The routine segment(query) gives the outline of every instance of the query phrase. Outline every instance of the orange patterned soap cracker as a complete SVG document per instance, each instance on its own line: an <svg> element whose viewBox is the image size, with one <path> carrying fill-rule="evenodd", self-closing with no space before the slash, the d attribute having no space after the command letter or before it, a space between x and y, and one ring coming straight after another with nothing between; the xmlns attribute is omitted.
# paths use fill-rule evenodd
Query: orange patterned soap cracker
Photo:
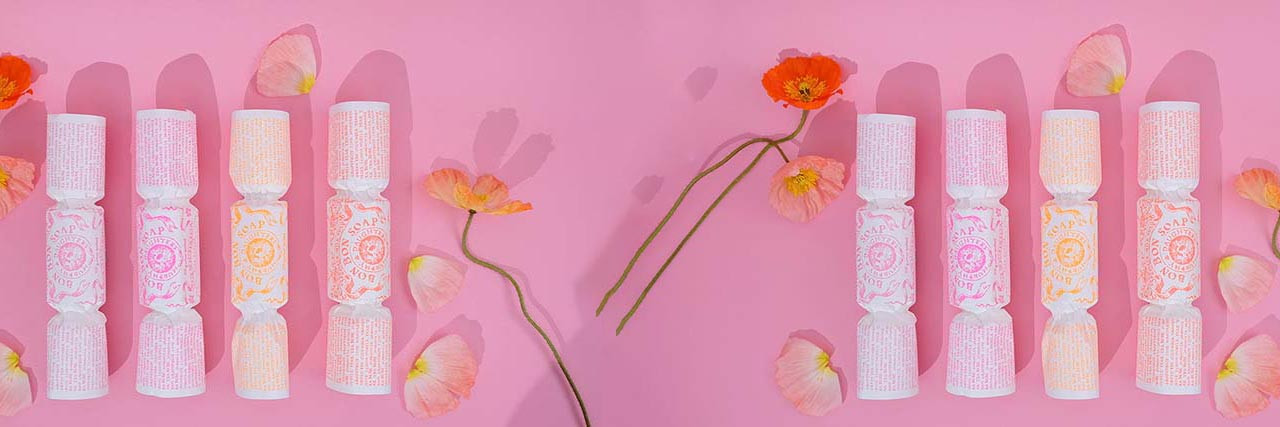
<svg viewBox="0 0 1280 427"><path fill-rule="evenodd" d="M232 113L230 176L237 189L246 198L233 204L231 210L232 246L231 302L242 312L232 336L233 371L237 395L249 399L279 399L288 397L288 340L285 319L276 311L288 301L288 211L286 202L278 200L288 189L291 181L288 113L274 110L239 110Z"/></svg>

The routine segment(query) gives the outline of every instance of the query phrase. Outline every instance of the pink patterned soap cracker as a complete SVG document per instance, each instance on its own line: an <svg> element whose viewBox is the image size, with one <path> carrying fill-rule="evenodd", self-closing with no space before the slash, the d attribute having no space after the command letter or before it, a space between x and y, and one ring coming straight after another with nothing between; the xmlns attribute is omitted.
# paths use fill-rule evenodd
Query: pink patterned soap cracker
<svg viewBox="0 0 1280 427"><path fill-rule="evenodd" d="M386 188L390 175L390 105L383 102L354 101L335 104L330 108L328 177L330 185L338 190L379 192Z"/></svg>
<svg viewBox="0 0 1280 427"><path fill-rule="evenodd" d="M901 399L914 396L919 392L917 335L915 326L916 318L909 310L899 312L870 312L859 321L857 330L858 358L857 395L860 399L875 400Z"/></svg>
<svg viewBox="0 0 1280 427"><path fill-rule="evenodd" d="M202 394L205 389L204 351L202 319L193 309L183 309L172 313L152 312L142 319L138 341L138 372L136 390L142 394L165 398L177 398Z"/></svg>
<svg viewBox="0 0 1280 427"><path fill-rule="evenodd" d="M138 210L138 263L139 303L154 310L165 312L194 307L200 301L200 287L198 211L184 200L184 204L165 206L145 205Z"/></svg>
<svg viewBox="0 0 1280 427"><path fill-rule="evenodd" d="M1201 393L1201 373L1202 319L1198 308L1188 305L1168 305L1150 304L1140 308L1137 344L1137 387L1153 393L1169 395L1188 395Z"/></svg>
<svg viewBox="0 0 1280 427"><path fill-rule="evenodd" d="M49 114L47 124L46 188L50 198L60 202L79 201L90 203L101 200L104 194L105 172L105 139L106 121L104 117L78 114Z"/></svg>
<svg viewBox="0 0 1280 427"><path fill-rule="evenodd" d="M135 138L136 160L136 184L138 194L145 199L174 198L188 199L195 194L198 188L196 126L196 119L194 113L187 111L157 109L137 111Z"/></svg>
<svg viewBox="0 0 1280 427"><path fill-rule="evenodd" d="M868 202L856 214L857 238L857 303L869 312L860 320L857 332L859 347L857 396L863 399L898 399L914 396L918 391L918 376L915 316L907 310L916 302L916 259L914 209L904 204L914 196L915 170L915 117L886 114L868 114L858 116L857 153L857 194Z"/></svg>
<svg viewBox="0 0 1280 427"><path fill-rule="evenodd" d="M380 304L390 296L390 202L379 194L388 185L390 158L390 105L382 102L343 102L330 108L329 139L329 182L336 192L327 202L328 296L339 304L331 309L326 367L328 388L350 394L390 394L390 345L391 321L389 310Z"/></svg>
<svg viewBox="0 0 1280 427"><path fill-rule="evenodd" d="M857 136L856 183L858 196L867 201L890 201L902 203L914 197L915 167L915 117L889 114L864 114L858 116L857 127Z"/></svg>
<svg viewBox="0 0 1280 427"><path fill-rule="evenodd" d="M1011 394L1015 391L1012 319L1004 309L996 309L980 313L961 312L953 320L950 327L947 372L947 391L955 395L975 398L996 397Z"/></svg>
<svg viewBox="0 0 1280 427"><path fill-rule="evenodd" d="M106 395L108 390L105 317L99 310L106 298L104 209L94 204L104 196L105 150L105 117L71 114L49 114L47 122L46 192L57 204L46 211L46 302L57 311L48 324L48 378L47 395L50 399L65 400L90 399Z"/></svg>
<svg viewBox="0 0 1280 427"><path fill-rule="evenodd" d="M80 208L67 208L55 207L48 210L46 214L47 243L46 248L47 290L46 300L48 304L62 312L72 311L83 312L97 311L105 302L106 294L104 220L103 209L95 204Z"/></svg>
<svg viewBox="0 0 1280 427"><path fill-rule="evenodd" d="M106 341L105 316L97 310L86 312L77 312L73 311L62 313L52 318L47 328L48 350L48 389L47 394L48 398L58 400L72 400L89 399L105 396L108 392L108 373Z"/></svg>
<svg viewBox="0 0 1280 427"><path fill-rule="evenodd" d="M1011 296L1009 238L1009 212L999 201L1006 193L1009 185L1007 143L1005 115L998 111L968 109L947 111L946 133L947 191L955 202L945 210L948 238L947 269L947 299L950 305L964 310L952 319L950 330L947 391L955 395L977 398L1002 396L1014 392L1012 320L1002 307L1008 304Z"/></svg>
<svg viewBox="0 0 1280 427"><path fill-rule="evenodd" d="M246 197L231 206L231 303L242 313L232 334L232 358L235 389L238 396L249 399L281 399L289 396L287 327L284 318L276 311L288 301L288 210L286 202L277 200L288 190L291 179L289 116L286 112L274 110L237 110L232 115L230 175L237 189Z"/></svg>
<svg viewBox="0 0 1280 427"><path fill-rule="evenodd" d="M1200 152L1199 129L1200 109L1199 104L1194 102L1167 101L1148 103L1140 108L1139 117L1138 178L1142 188L1155 191L1174 192L1181 190L1188 192L1198 186Z"/></svg>
<svg viewBox="0 0 1280 427"><path fill-rule="evenodd" d="M858 304L870 311L905 311L915 303L916 284L915 263L914 212L908 205L893 208L871 209L861 209L857 212L858 246L857 255L858 287Z"/></svg>
<svg viewBox="0 0 1280 427"><path fill-rule="evenodd" d="M998 199L1007 193L1009 183L1006 124L1005 114L998 111L967 109L948 111L946 115L946 179L948 192L953 199Z"/></svg>
<svg viewBox="0 0 1280 427"><path fill-rule="evenodd" d="M139 303L152 310L142 321L138 337L138 363L136 388L139 393L164 398L193 396L204 392L204 350L202 320L193 308L200 300L200 260L199 213L188 201L198 189L196 125L194 114L188 111L166 110L142 110L137 113L135 136L136 144L136 191L145 201L137 210L136 237L137 258L136 271Z"/></svg>
<svg viewBox="0 0 1280 427"><path fill-rule="evenodd" d="M949 233L948 262L948 300L952 306L968 311L977 312L1002 307L1009 303L1010 293L1009 247L1008 236L1008 210L1000 205L963 208L952 207L948 210L947 221Z"/></svg>

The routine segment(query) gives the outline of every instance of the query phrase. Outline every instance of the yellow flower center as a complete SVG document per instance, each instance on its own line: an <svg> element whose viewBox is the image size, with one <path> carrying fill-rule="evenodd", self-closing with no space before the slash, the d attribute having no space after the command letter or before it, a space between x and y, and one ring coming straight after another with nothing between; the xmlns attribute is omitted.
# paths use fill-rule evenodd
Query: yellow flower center
<svg viewBox="0 0 1280 427"><path fill-rule="evenodd" d="M0 100L9 98L11 96L17 91L17 82L12 80L6 77L0 76Z"/></svg>
<svg viewBox="0 0 1280 427"><path fill-rule="evenodd" d="M408 379L411 380L419 376L427 374L429 368L427 363L424 358L420 357L414 361L414 366L408 374Z"/></svg>
<svg viewBox="0 0 1280 427"><path fill-rule="evenodd" d="M20 364L20 360L19 356L16 351L10 351L5 362L6 371L11 372L21 372Z"/></svg>
<svg viewBox="0 0 1280 427"><path fill-rule="evenodd" d="M792 195L799 196L805 194L815 188L819 177L818 171L811 169L801 169L797 174L786 178L786 188Z"/></svg>
<svg viewBox="0 0 1280 427"><path fill-rule="evenodd" d="M801 77L787 81L783 86L785 92L791 98L803 102L809 102L823 95L827 89L826 83L811 75L806 75Z"/></svg>
<svg viewBox="0 0 1280 427"><path fill-rule="evenodd" d="M1107 86L1109 93L1114 94L1119 93L1125 84L1126 80L1125 75L1116 75L1113 79Z"/></svg>
<svg viewBox="0 0 1280 427"><path fill-rule="evenodd" d="M4 189L8 187L8 182L11 176L2 168L0 168L0 189Z"/></svg>
<svg viewBox="0 0 1280 427"><path fill-rule="evenodd" d="M834 370L831 366L830 360L830 356L824 351L819 353L817 357L818 371L824 374L835 374Z"/></svg>
<svg viewBox="0 0 1280 427"><path fill-rule="evenodd" d="M412 272L416 271L421 268L424 261L423 257L416 257L411 259L408 267L408 271Z"/></svg>
<svg viewBox="0 0 1280 427"><path fill-rule="evenodd" d="M1225 271L1231 268L1233 261L1233 257L1227 256L1229 257L1224 257L1220 260L1218 269L1221 271Z"/></svg>
<svg viewBox="0 0 1280 427"><path fill-rule="evenodd" d="M308 94L312 89L316 81L316 76L308 74L299 82L297 90L302 94Z"/></svg>
<svg viewBox="0 0 1280 427"><path fill-rule="evenodd" d="M1228 358L1225 362L1223 367L1217 375L1217 379L1221 380L1232 375L1235 375L1238 371L1238 365L1237 361L1233 358Z"/></svg>

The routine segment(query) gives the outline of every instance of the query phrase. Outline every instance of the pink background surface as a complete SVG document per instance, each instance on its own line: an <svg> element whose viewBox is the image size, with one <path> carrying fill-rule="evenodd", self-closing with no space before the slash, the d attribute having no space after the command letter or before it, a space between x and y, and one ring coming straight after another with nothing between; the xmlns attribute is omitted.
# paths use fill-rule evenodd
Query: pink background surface
<svg viewBox="0 0 1280 427"><path fill-rule="evenodd" d="M1264 236L1275 216L1235 196L1229 182L1243 166L1266 164L1280 156L1275 139L1279 59L1266 50L1280 37L1280 5L1270 2L1143 1L793 2L660 2L334 1L135 1L131 6L22 0L6 3L2 48L47 63L31 98L0 116L0 153L44 160L44 114L63 111L107 115L109 139L107 197L109 268L108 325L112 391L105 399L71 402L44 400L45 324L53 312L43 301L44 188L1 222L0 340L18 345L39 393L34 406L0 425L88 425L106 420L134 425L407 425L419 423L403 410L399 382L430 337L457 331L482 352L474 397L432 425L572 425L576 409L546 350L519 317L511 291L496 275L472 266L463 295L437 314L417 314L402 277L409 255L434 249L455 256L464 215L428 198L418 184L431 168L451 164L500 175L537 208L520 216L478 219L475 251L514 268L532 293L536 314L548 320L599 426L814 426L946 423L953 425L1214 425L1227 423L1212 409L1211 385L1217 368L1241 336L1264 330L1280 337L1280 291L1247 313L1228 316L1212 273L1223 253L1267 254ZM771 156L723 204L664 277L621 338L612 328L671 247L732 173L721 173L697 192L601 319L591 316L597 300L688 178L718 150L753 133L776 134L792 129L798 112L771 104L759 86L760 74L788 48L839 55L858 64L841 97L816 114L798 149L852 161L856 111L903 113L919 117L918 215L921 394L913 399L875 403L852 398L825 418L803 417L781 398L773 383L773 361L789 333L821 334L835 347L833 362L855 381L855 323L863 313L854 302L854 183L817 221L793 225L771 210L764 189L779 161ZM393 241L394 389L391 396L360 397L338 394L323 387L324 328L322 203L331 193L324 180L327 107L337 100L390 100L393 111ZM200 397L160 401L134 392L136 324L146 312L133 299L130 152L133 109L191 108L200 120L202 259L209 390ZM1136 109L1147 100L1190 99L1203 103L1203 175L1197 195L1204 203L1204 266L1205 394L1166 398L1138 391L1134 382L1136 144ZM1013 264L1018 393L1006 398L971 400L945 394L945 326L955 311L943 303L942 274L942 112L965 107L1001 108L1009 114ZM1084 107L1101 111L1104 137L1101 207L1101 302L1091 311L1100 323L1103 398L1075 403L1044 396L1037 343L1048 312L1038 304L1038 206L1048 198L1036 175L1039 112L1054 107ZM227 302L229 204L238 198L227 177L229 112L247 107L286 109L293 117L294 182L290 193L292 301L282 310L290 326L292 398L281 401L247 401L233 396L229 355L231 325L240 314ZM1081 37L1112 24L1123 24L1132 46L1132 74L1122 96L1082 101L1068 96L1059 86L1068 53ZM299 99L263 100L249 82L259 53L279 32L313 24L321 46L323 66L314 92ZM1280 410L1274 408L1235 425L1276 425Z"/></svg>

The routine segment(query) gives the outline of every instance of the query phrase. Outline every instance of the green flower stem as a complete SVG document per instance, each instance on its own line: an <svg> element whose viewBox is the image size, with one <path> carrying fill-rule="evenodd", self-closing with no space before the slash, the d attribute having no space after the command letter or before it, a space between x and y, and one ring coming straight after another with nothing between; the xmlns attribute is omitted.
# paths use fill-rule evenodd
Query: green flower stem
<svg viewBox="0 0 1280 427"><path fill-rule="evenodd" d="M778 154L783 158L784 163L788 163L791 161L790 159L782 148L777 144L770 144L777 150Z"/></svg>
<svg viewBox="0 0 1280 427"><path fill-rule="evenodd" d="M723 201L728 194L759 162L773 147L775 143L770 143L770 145L761 150L741 173L734 178L703 213L692 227L681 240L643 290L629 311L621 320L615 331L615 335L618 335L634 315L657 281L690 239L718 205Z"/></svg>
<svg viewBox="0 0 1280 427"><path fill-rule="evenodd" d="M595 312L596 316L600 315L612 296L618 291L633 269L640 257L669 221L695 185L705 177L721 167L736 156L740 152L746 148L757 143L770 141L768 138L754 138L740 145L729 153L725 157L693 177L690 182L686 185L669 210L635 252L622 273L615 283L606 293L599 304Z"/></svg>
<svg viewBox="0 0 1280 427"><path fill-rule="evenodd" d="M533 319L528 310L522 290L513 276L503 269L494 264L479 258L470 251L468 243L469 232L477 211L471 210L462 234L461 247L464 254L469 260L500 275L508 281L516 292L522 314L529 325L533 327L542 338L552 353L564 377L568 383L576 399L586 426L590 427L591 423L583 399L558 350L544 329Z"/></svg>
<svg viewBox="0 0 1280 427"><path fill-rule="evenodd" d="M1271 240L1271 249L1274 255L1280 260L1280 248L1277 247L1277 238L1280 233L1280 217L1278 217L1273 232Z"/></svg>
<svg viewBox="0 0 1280 427"><path fill-rule="evenodd" d="M735 157L739 152L752 145L762 142L769 142L773 146L795 138L806 123L810 110L803 110L799 123L794 131L785 137L775 141L768 138L754 138L740 145L729 153L723 158L708 168L696 174L684 188L671 207L655 228L646 238L642 244L635 252L617 281L606 293L594 313L599 316L610 299L620 288L625 281L643 253L669 221L695 185L705 177L721 167ZM787 158L779 147L779 152L786 161Z"/></svg>
<svg viewBox="0 0 1280 427"><path fill-rule="evenodd" d="M795 139L807 122L810 110L803 110L798 125L788 136L775 140L769 140L767 146L761 150L748 166L737 176L728 185L705 211L664 262L658 271L648 283L626 315L622 318L615 331L615 335L619 334L638 309L660 277L689 240L710 214L723 200L728 194L759 162L770 149L777 149L784 159L788 158L777 145ZM635 261L634 257L627 270L629 271ZM672 213L668 213L668 217L663 219L664 224ZM610 294L618 288L617 284ZM647 239L645 246L649 243Z"/></svg>

